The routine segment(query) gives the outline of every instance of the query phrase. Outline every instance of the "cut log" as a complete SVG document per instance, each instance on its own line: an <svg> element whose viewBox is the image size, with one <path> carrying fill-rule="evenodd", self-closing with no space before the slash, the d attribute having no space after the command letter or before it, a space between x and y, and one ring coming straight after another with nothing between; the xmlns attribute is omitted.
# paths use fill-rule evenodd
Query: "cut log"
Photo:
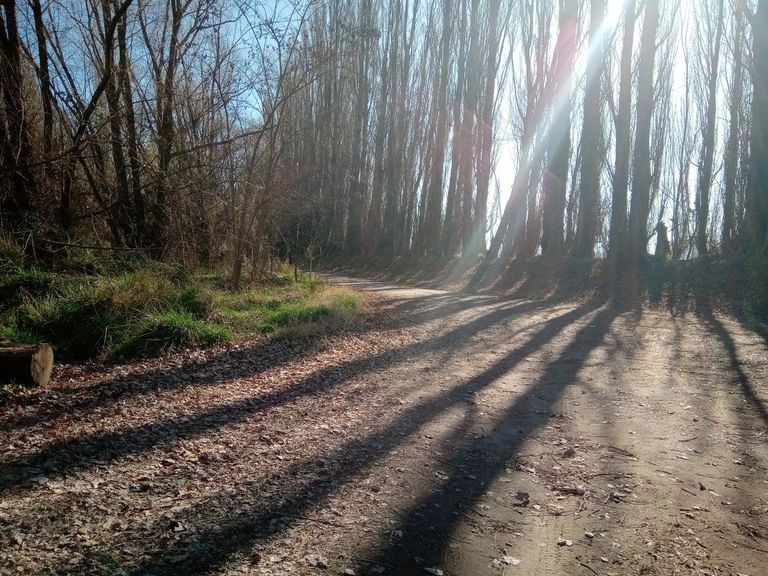
<svg viewBox="0 0 768 576"><path fill-rule="evenodd" d="M53 349L47 344L38 344L36 345L0 345L0 382L40 386L46 386L50 381L54 360Z"/></svg>

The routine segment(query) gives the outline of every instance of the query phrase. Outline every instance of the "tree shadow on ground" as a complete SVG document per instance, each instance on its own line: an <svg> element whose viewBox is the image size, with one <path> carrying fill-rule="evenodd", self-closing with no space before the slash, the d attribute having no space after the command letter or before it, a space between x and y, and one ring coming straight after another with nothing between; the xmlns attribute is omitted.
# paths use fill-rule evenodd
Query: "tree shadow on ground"
<svg viewBox="0 0 768 576"><path fill-rule="evenodd" d="M182 539L167 549L154 553L151 560L135 570L134 574L207 573L223 565L232 555L280 532L344 485L352 482L392 450L404 443L424 426L473 397L561 333L565 328L597 309L597 304L589 304L569 311L550 321L525 343L508 354L483 373L464 382L449 390L429 396L400 414L387 426L363 437L351 440L332 452L320 455L327 461L335 463L330 475L303 484L298 480L310 463L301 462L262 484L274 486L275 481L280 487L281 500L278 504L263 503L240 509L238 517L218 519L210 511L211 506L206 502L199 503L189 514L190 522L202 513L209 525L198 526L199 537ZM510 409L510 416L498 431L479 445L463 451L461 461L474 462L474 450L481 448L508 451L507 437L514 436L516 447L524 437L546 421L558 391L567 384L564 380L576 371L586 355L570 346L556 364L561 367L551 366L547 373L550 380L555 380L553 392L548 391L549 385L536 386ZM468 336L483 328L510 317L510 310L484 317L458 329ZM448 533L456 519L439 516L432 519L446 523L440 527ZM485 465L488 477L497 472L499 463ZM448 504L457 496L440 491ZM587 333L602 331L600 326L584 328ZM604 312L597 319L601 326L606 321ZM520 416L521 420L510 425L514 415ZM469 500L463 499L456 505L462 505ZM411 520L416 524L420 520L414 516ZM254 496L260 490L256 486Z"/></svg>
<svg viewBox="0 0 768 576"><path fill-rule="evenodd" d="M589 355L599 345L619 311L613 308L605 308L599 312L589 324L581 329L560 355L548 365L542 376L508 408L495 429L489 435L468 442L460 433L444 441L446 446L461 446L460 451L448 461L452 470L472 470L472 477L458 473L410 508L399 526L405 538L393 544L386 545L379 554L378 563L395 569L397 574L423 574L423 568L414 564L413 557L420 557L429 565L439 565L444 559L453 533L463 517L486 491L495 478L501 474L527 438L540 428L551 418L553 408L565 388L573 384L578 372ZM487 386L514 366L516 359L514 355L495 367L475 377L466 386L476 390Z"/></svg>
<svg viewBox="0 0 768 576"><path fill-rule="evenodd" d="M177 366L156 368L141 372L131 372L113 377L107 377L91 385L73 390L65 389L54 404L47 403L44 410L15 416L11 415L0 420L0 431L17 430L22 427L31 427L44 421L49 424L61 417L107 406L116 402L186 387L213 387L233 379L249 377L297 360L309 354L314 350L299 342L260 342L228 348L203 361L186 361ZM45 400L44 396L34 400L37 405ZM165 362L162 360L154 360L150 362Z"/></svg>
<svg viewBox="0 0 768 576"><path fill-rule="evenodd" d="M53 442L35 453L17 461L10 462L0 467L0 491L22 484L41 473L53 477L60 476L69 471L86 469L113 461L124 456L139 454L157 446L165 445L179 440L201 437L209 431L246 420L266 410L292 402L309 395L328 394L347 379L356 375L381 370L419 356L430 350L440 350L461 338L466 338L475 333L519 315L533 312L549 305L542 302L523 302L509 306L497 308L437 338L418 342L402 348L363 357L319 370L286 388L242 399L188 416L171 418L93 435ZM435 319L453 313L454 306L463 307L471 303L455 300L427 314ZM178 376L182 368L154 374L152 378ZM243 378L253 374L247 370L237 376ZM96 403L111 399L108 395L99 399Z"/></svg>
<svg viewBox="0 0 768 576"><path fill-rule="evenodd" d="M49 425L59 419L134 398L187 387L199 388L217 386L233 380L250 377L309 356L321 348L322 342L258 340L235 347L226 347L203 361L191 360L172 367L165 366L101 379L97 383L63 393L55 403L45 402L45 394L19 398L13 405L29 408L19 415L10 411L0 421L0 431L9 431L38 425L44 422ZM386 307L387 314L393 317L381 323L385 329L390 324L399 328L411 327L436 319L442 319L476 306L480 300L449 294L430 294L424 296L394 301ZM345 327L344 335L364 334L372 330L371 323ZM542 307L549 306L549 302L541 302ZM165 362L161 359L149 363ZM35 410L43 405L45 410Z"/></svg>
<svg viewBox="0 0 768 576"><path fill-rule="evenodd" d="M761 419L764 425L768 427L768 409L765 402L760 397L754 387L739 358L736 343L732 335L724 325L715 315L710 306L702 303L699 307L698 312L706 326L719 340L727 355L732 372L743 396Z"/></svg>

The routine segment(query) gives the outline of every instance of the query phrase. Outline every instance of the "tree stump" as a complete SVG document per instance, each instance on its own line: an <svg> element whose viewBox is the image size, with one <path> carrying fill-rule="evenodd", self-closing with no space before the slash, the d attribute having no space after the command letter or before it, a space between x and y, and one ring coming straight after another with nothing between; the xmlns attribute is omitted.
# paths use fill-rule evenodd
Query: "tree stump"
<svg viewBox="0 0 768 576"><path fill-rule="evenodd" d="M13 382L19 384L39 386L46 386L50 381L54 360L53 349L47 344L39 344L35 345L0 345L0 382L7 383Z"/></svg>

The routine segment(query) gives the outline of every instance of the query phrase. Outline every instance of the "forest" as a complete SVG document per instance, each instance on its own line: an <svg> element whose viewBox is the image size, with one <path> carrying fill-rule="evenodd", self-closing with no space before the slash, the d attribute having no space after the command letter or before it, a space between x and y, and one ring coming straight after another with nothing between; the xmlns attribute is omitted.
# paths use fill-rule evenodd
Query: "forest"
<svg viewBox="0 0 768 576"><path fill-rule="evenodd" d="M626 0L622 2L452 0L216 2L210 0L47 2L2 2L2 226L6 240L44 259L74 246L136 251L149 258L200 266L228 262L236 286L245 260L261 267L273 257L302 259L336 256L449 259L461 256L470 264L562 256L635 259L653 251L673 260L749 258L750 268L765 268L768 213L765 180L768 48L757 31L766 21L766 4L737 0Z"/></svg>
<svg viewBox="0 0 768 576"><path fill-rule="evenodd" d="M768 0L0 0L0 575L152 576L187 574L459 576L669 574L756 576L765 572L768 547L768 44Z"/></svg>

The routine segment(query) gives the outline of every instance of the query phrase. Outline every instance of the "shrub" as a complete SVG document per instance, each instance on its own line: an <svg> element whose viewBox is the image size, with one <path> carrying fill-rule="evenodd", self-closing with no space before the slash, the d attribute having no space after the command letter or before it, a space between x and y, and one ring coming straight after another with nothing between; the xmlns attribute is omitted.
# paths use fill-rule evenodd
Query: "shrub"
<svg viewBox="0 0 768 576"><path fill-rule="evenodd" d="M0 274L5 270L10 270L22 265L24 254L20 247L7 238L0 236Z"/></svg>
<svg viewBox="0 0 768 576"><path fill-rule="evenodd" d="M343 309L350 312L356 312L359 308L359 301L356 295L352 294L341 294L336 296L334 301Z"/></svg>
<svg viewBox="0 0 768 576"><path fill-rule="evenodd" d="M37 299L31 298L24 302L17 310L15 316L16 327L21 333L38 336L40 340L55 344L57 355L66 360L81 360L98 356L125 324L114 310L109 299L94 286L70 285L61 295L52 295Z"/></svg>
<svg viewBox="0 0 768 576"><path fill-rule="evenodd" d="M25 297L31 297L36 298L48 295L57 282L56 276L50 272L35 268L24 268L18 267L5 274L0 275L0 309L13 307L20 305Z"/></svg>
<svg viewBox="0 0 768 576"><path fill-rule="evenodd" d="M299 324L315 322L331 315L331 309L325 305L314 305L298 302L273 302L268 303L263 309L261 326L264 332L273 332L276 328L286 326L292 324Z"/></svg>
<svg viewBox="0 0 768 576"><path fill-rule="evenodd" d="M18 266L7 272L0 271L0 339L21 343L47 341L54 347L58 358L75 361L108 356L123 358L155 354L169 348L214 344L232 339L230 329L241 338L280 331L281 337L305 331L307 335L325 331L339 321L345 323L354 317L360 303L350 290L329 286L319 280L302 276L296 283L291 272L282 271L271 275L267 284L244 290L226 290L218 285L222 277L215 273L197 273L192 284L189 274L180 267L150 262L128 255L106 258L102 254L84 251L61 267L69 272L56 271ZM73 272L90 268L91 273Z"/></svg>
<svg viewBox="0 0 768 576"><path fill-rule="evenodd" d="M210 290L205 289L198 285L192 285L172 294L169 300L173 308L181 312L187 312L198 318L207 318L212 314L214 306L213 296Z"/></svg>
<svg viewBox="0 0 768 576"><path fill-rule="evenodd" d="M232 335L227 329L215 324L196 319L190 312L169 311L150 315L142 319L128 329L124 339L114 348L114 356L120 358L155 355L171 348L195 346L200 345L209 345L232 340Z"/></svg>

